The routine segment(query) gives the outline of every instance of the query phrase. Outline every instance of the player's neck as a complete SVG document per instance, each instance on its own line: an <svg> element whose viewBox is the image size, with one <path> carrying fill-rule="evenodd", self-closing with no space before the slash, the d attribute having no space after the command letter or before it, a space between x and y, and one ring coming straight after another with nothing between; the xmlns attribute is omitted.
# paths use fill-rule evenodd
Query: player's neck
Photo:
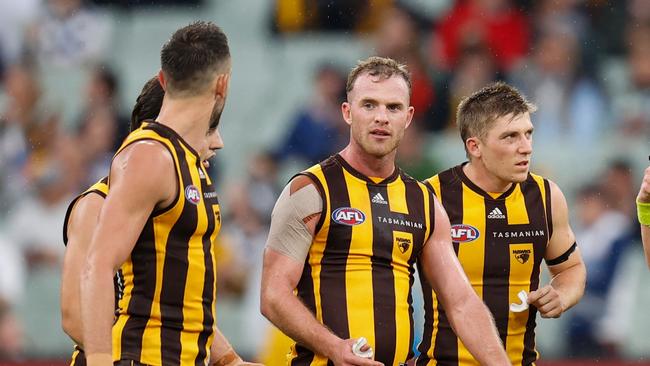
<svg viewBox="0 0 650 366"><path fill-rule="evenodd" d="M463 166L463 171L467 177L476 185L484 191L491 193L500 193L505 192L510 188L513 183L512 182L503 180L490 173L481 163L472 163L471 161Z"/></svg>
<svg viewBox="0 0 650 366"><path fill-rule="evenodd" d="M396 168L395 163L396 150L381 158L370 155L364 152L360 148L350 144L345 149L340 152L341 157L351 166L356 170L367 177L386 178L392 175Z"/></svg>
<svg viewBox="0 0 650 366"><path fill-rule="evenodd" d="M174 99L165 97L160 113L156 121L167 126L172 129L188 143L193 148L197 148L201 139L207 131L209 120L212 112L212 108L206 108L213 104L213 100L205 96L197 96L199 97L180 98Z"/></svg>

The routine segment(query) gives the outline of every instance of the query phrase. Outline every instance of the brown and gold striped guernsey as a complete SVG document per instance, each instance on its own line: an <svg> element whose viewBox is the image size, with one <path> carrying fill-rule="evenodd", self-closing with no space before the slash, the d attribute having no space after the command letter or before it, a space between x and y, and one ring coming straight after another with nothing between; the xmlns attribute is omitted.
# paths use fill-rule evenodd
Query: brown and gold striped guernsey
<svg viewBox="0 0 650 366"><path fill-rule="evenodd" d="M97 194L104 198L105 198L108 192L108 187L107 182L109 178L105 177L100 180L91 186L85 191L74 198L70 203L67 209L64 221L63 232L63 242L67 247L68 237L68 228L70 216L75 205L81 198L91 193Z"/></svg>
<svg viewBox="0 0 650 366"><path fill-rule="evenodd" d="M124 285L124 294L116 311L117 318L113 328L113 360L131 360L149 365L206 365L213 337L216 279L214 242L220 227L220 214L218 201L209 177L197 154L176 132L162 124L145 121L140 128L132 132L125 140L118 152L136 141L147 140L157 141L169 150L173 158L177 174L178 190L176 200L168 207L154 211L148 219L129 258L122 266Z"/></svg>
<svg viewBox="0 0 650 366"><path fill-rule="evenodd" d="M375 359L387 365L397 365L412 357L413 329L411 287L413 282L414 264L431 232L434 221L434 210L432 195L425 186L397 169L391 176L378 183L356 171L338 154L300 173L312 177L323 199L323 210L297 288L297 295L315 315L318 320L343 339L365 336L375 351ZM290 355L290 365L324 365L332 363L299 344L295 344Z"/></svg>
<svg viewBox="0 0 650 366"><path fill-rule="evenodd" d="M67 247L68 241L68 230L69 222L73 208L79 200L89 194L96 194L104 198L105 198L108 192L107 177L104 177L90 187L85 191L74 198L69 205L66 212L63 229L63 242ZM86 364L85 354L82 348L77 345L75 345L71 360L70 366L85 366ZM120 275L119 270L114 279L115 293L115 305L121 296Z"/></svg>
<svg viewBox="0 0 650 366"><path fill-rule="evenodd" d="M496 197L482 190L467 178L460 165L434 176L426 181L440 200L450 218L455 251L474 289L490 309L494 317L498 331L512 364L523 365L532 365L538 356L535 346L536 309L532 308L517 314L509 311L509 303L519 303L518 292L536 290L539 285L540 267L552 231L549 182L542 177L530 174L525 182L512 185L509 190ZM421 353L417 361L417 366L434 365L478 365L466 348L453 332L445 313L427 282L422 280L425 306L425 322L423 340L418 349Z"/></svg>

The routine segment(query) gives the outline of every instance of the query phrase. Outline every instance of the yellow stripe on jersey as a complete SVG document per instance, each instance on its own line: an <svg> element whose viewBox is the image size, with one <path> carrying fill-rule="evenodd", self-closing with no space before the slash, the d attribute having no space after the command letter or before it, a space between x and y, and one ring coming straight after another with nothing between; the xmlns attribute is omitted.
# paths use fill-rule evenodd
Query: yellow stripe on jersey
<svg viewBox="0 0 650 366"><path fill-rule="evenodd" d="M354 338L365 337L370 347L376 350L374 328L369 325L375 324L373 310L373 288L368 285L373 283L371 258L373 254L372 246L373 238L373 225L370 216L371 210L369 194L365 182L361 182L347 171L344 170L345 183L348 189L350 206L360 210L367 215L365 222L361 224L352 226L352 233L345 271L346 292L351 295L346 297L347 301L347 312L349 328L349 337Z"/></svg>

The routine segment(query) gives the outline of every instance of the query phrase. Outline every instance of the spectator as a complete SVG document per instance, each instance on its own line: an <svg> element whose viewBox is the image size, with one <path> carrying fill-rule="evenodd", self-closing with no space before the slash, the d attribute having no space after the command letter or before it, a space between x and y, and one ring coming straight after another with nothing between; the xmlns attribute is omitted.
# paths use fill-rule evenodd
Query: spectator
<svg viewBox="0 0 650 366"><path fill-rule="evenodd" d="M36 135L44 133L43 128L52 117L44 113L45 109L42 104L42 98L41 87L35 70L32 64L26 62L21 64L14 64L8 70L5 76L5 84L7 97L7 103L0 115L0 218L8 213L14 202L20 197L24 196L28 182L25 174L25 168L33 151L39 148L40 142Z"/></svg>
<svg viewBox="0 0 650 366"><path fill-rule="evenodd" d="M464 49L460 57L449 82L449 111L456 111L458 105L462 99L472 94L491 82L495 81L501 77L494 62L493 57L483 45L477 45L472 47L468 47ZM456 118L455 113L450 113L447 123L443 126L452 133L457 133Z"/></svg>
<svg viewBox="0 0 650 366"><path fill-rule="evenodd" d="M340 105L345 87L345 80L337 69L328 65L321 65L316 72L314 83L314 94L311 101L305 107L298 111L290 126L288 135L273 154L277 160L282 161L290 157L296 158L306 165L311 165L339 151L344 145L347 137L344 132L347 126L341 117Z"/></svg>
<svg viewBox="0 0 650 366"><path fill-rule="evenodd" d="M449 115L447 89L443 86L448 80L446 74L432 69L422 53L420 28L416 16L403 6L396 6L386 11L375 34L375 45L377 55L395 59L406 64L411 74L412 89L411 96L411 105L415 108L414 121L418 124L422 124L425 130L437 131L444 127Z"/></svg>
<svg viewBox="0 0 650 366"><path fill-rule="evenodd" d="M514 6L511 0L467 0L465 1L458 1L449 14L444 17L435 31L433 39L433 57L442 68L451 69L459 62L463 49L483 44L492 53L497 67L503 70L511 70L526 54L529 47L530 27L528 18Z"/></svg>
<svg viewBox="0 0 650 366"><path fill-rule="evenodd" d="M314 30L327 31L346 31L355 30L365 32L373 31L378 25L382 13L392 4L393 0L291 0L275 0L273 30L280 33L290 33Z"/></svg>
<svg viewBox="0 0 650 366"><path fill-rule="evenodd" d="M94 113L104 114L108 115L104 117L111 119L117 130L111 137L110 143L112 151L116 151L119 147L123 139L128 135L129 129L129 118L120 113L120 107L118 102L120 85L118 75L107 65L102 64L94 67L91 71L89 79L85 87L85 104L82 111L79 123L80 128L83 128L84 122L95 117Z"/></svg>
<svg viewBox="0 0 650 366"><path fill-rule="evenodd" d="M606 72L605 78L609 93L612 97L612 106L617 132L626 138L643 139L650 136L650 82L650 34L650 21L640 24L630 23L627 33L627 50L622 66L614 62Z"/></svg>
<svg viewBox="0 0 650 366"><path fill-rule="evenodd" d="M575 306L569 314L569 349L572 357L593 357L614 356L613 350L607 347L601 340L600 325L604 320L604 309L610 294L612 279L616 273L621 255L629 244L629 240L622 240L626 235L630 225L630 219L626 215L611 208L609 198L601 187L593 185L589 185L582 188L578 194L577 201L578 214L580 225L576 233L576 241L581 244L581 250L585 264L588 268L585 292L581 302Z"/></svg>
<svg viewBox="0 0 650 366"><path fill-rule="evenodd" d="M592 79L583 74L580 62L580 48L573 27L566 23L555 23L543 31L536 43L530 60L512 75L513 83L534 100L540 109L532 117L535 127L535 140L539 143L548 143L562 141L572 144L590 144L600 136L605 125L607 109L605 100L599 88Z"/></svg>
<svg viewBox="0 0 650 366"><path fill-rule="evenodd" d="M105 17L94 10L84 5L82 0L46 0L43 11L30 27L27 38L28 45L38 56L42 64L71 68L88 64L103 59L107 52L111 37L111 25Z"/></svg>

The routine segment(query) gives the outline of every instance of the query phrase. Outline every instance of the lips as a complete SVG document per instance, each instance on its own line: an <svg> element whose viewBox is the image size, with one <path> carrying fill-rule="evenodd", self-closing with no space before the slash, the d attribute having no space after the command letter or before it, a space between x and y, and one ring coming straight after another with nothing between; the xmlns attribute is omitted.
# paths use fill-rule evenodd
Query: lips
<svg viewBox="0 0 650 366"><path fill-rule="evenodd" d="M391 133L387 130L378 128L376 129L371 130L370 134L375 136L382 137L386 137L391 136Z"/></svg>
<svg viewBox="0 0 650 366"><path fill-rule="evenodd" d="M522 161L515 164L518 166L521 167L527 167L529 165L529 161Z"/></svg>

